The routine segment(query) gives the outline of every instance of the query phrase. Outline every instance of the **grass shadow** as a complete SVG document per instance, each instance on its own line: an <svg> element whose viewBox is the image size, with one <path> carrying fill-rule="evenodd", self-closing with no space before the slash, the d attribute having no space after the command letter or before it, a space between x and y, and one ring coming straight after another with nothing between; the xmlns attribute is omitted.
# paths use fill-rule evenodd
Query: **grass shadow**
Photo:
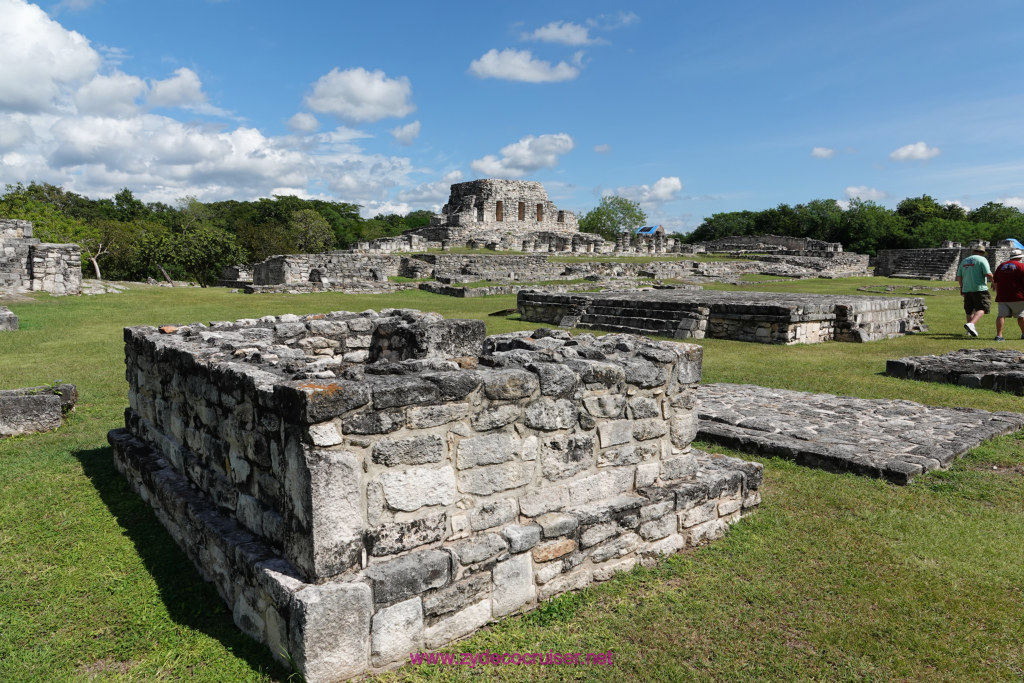
<svg viewBox="0 0 1024 683"><path fill-rule="evenodd" d="M199 631L220 642L224 648L245 661L256 672L261 672L277 680L288 680L289 673L273 659L268 649L239 630L233 622L231 613L211 583L204 581L188 558L160 523L152 509L136 494L114 466L112 449L108 446L72 452L104 503L125 534L132 542L146 569L155 581L168 614L175 623Z"/></svg>

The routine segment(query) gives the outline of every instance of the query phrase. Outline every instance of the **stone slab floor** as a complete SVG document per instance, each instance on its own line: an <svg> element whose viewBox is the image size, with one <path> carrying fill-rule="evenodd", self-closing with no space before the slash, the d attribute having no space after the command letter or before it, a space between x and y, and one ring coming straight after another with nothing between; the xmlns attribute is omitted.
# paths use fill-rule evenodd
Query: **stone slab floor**
<svg viewBox="0 0 1024 683"><path fill-rule="evenodd" d="M916 475L932 470L946 468L958 457L985 440L1024 428L1024 414L1018 413L932 407L904 400L873 400L724 383L699 385L698 396L700 400L698 438L748 452L785 457L804 465L883 478L897 484L906 484Z"/></svg>

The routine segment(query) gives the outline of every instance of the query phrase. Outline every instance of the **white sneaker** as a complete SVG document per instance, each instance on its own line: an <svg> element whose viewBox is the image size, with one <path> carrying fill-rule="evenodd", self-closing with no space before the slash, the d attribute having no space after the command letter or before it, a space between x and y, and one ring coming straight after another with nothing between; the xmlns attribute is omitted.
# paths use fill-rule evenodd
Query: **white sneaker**
<svg viewBox="0 0 1024 683"><path fill-rule="evenodd" d="M978 333L973 323L964 323L964 327L970 336L974 337L978 337Z"/></svg>

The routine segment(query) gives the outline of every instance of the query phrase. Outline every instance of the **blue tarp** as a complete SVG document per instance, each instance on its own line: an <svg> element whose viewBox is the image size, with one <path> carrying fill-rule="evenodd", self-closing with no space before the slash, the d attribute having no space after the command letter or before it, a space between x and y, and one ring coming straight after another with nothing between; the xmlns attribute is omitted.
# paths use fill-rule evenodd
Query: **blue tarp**
<svg viewBox="0 0 1024 683"><path fill-rule="evenodd" d="M655 233L660 226L658 224L653 226L645 226L637 228L637 234L644 235L650 235Z"/></svg>
<svg viewBox="0 0 1024 683"><path fill-rule="evenodd" d="M1019 241L1013 238L1005 238L1012 243L1013 247L1013 248L1020 249L1024 250L1024 245Z"/></svg>

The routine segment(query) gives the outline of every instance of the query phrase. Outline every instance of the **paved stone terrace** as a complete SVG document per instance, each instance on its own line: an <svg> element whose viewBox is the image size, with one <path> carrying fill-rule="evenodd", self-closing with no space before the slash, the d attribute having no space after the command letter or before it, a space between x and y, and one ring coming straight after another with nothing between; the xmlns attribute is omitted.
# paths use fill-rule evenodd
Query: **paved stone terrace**
<svg viewBox="0 0 1024 683"><path fill-rule="evenodd" d="M698 438L745 451L789 458L800 464L838 472L847 472L883 478L897 484L906 484L916 475L936 469L945 469L958 457L987 439L1024 428L1024 414L960 408L956 409L931 407L904 400L873 400L724 383L701 385L698 390Z"/></svg>
<svg viewBox="0 0 1024 683"><path fill-rule="evenodd" d="M887 361L886 374L898 378L954 384L975 388L981 388L1024 396L1024 352L1019 350L986 348L988 349L963 349L939 356L935 355L911 357Z"/></svg>

